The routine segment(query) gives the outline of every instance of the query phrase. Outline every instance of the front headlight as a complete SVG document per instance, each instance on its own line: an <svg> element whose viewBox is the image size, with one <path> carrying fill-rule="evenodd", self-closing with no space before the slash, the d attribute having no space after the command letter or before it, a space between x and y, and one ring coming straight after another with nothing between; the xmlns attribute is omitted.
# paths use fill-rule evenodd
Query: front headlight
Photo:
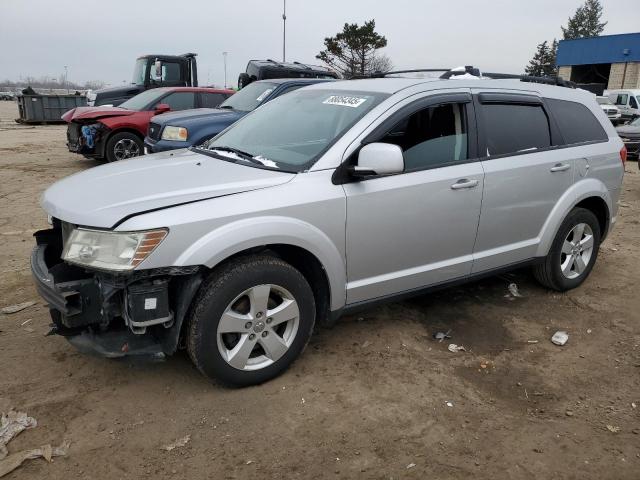
<svg viewBox="0 0 640 480"><path fill-rule="evenodd" d="M73 230L66 239L62 255L63 260L83 266L107 270L125 271L132 270L144 260L162 241L166 237L168 230L164 229L136 232L120 232L91 230L78 228Z"/></svg>
<svg viewBox="0 0 640 480"><path fill-rule="evenodd" d="M162 141L163 140L186 141L188 137L188 130L183 127L169 126L165 126L163 130L161 137Z"/></svg>

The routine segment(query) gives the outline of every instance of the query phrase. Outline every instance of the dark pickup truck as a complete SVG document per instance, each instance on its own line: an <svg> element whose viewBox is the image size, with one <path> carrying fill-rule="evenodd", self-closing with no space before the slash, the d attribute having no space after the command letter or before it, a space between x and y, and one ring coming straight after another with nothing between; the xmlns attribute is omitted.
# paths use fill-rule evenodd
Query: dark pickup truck
<svg viewBox="0 0 640 480"><path fill-rule="evenodd" d="M212 138L244 116L266 102L284 94L308 85L330 81L330 79L300 79L280 79L266 80L253 82L225 101L216 109L196 109L188 111L169 113L153 117L150 122L148 132L144 142L145 153L153 153L199 145ZM185 140L175 140L176 136L175 132L180 132L180 137Z"/></svg>

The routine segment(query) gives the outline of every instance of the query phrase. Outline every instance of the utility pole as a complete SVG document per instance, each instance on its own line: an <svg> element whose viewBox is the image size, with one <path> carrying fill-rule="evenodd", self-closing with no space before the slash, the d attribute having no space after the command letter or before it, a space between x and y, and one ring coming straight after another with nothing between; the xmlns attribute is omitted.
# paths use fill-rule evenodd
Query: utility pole
<svg viewBox="0 0 640 480"><path fill-rule="evenodd" d="M68 84L68 66L65 65L64 67L65 71L65 87L67 91L67 95L69 93Z"/></svg>
<svg viewBox="0 0 640 480"><path fill-rule="evenodd" d="M286 0L283 0L283 12L282 16L283 22L283 62L287 61L286 60Z"/></svg>
<svg viewBox="0 0 640 480"><path fill-rule="evenodd" d="M223 52L224 70L224 87L226 90L227 86L227 58L228 52L224 51L226 52Z"/></svg>

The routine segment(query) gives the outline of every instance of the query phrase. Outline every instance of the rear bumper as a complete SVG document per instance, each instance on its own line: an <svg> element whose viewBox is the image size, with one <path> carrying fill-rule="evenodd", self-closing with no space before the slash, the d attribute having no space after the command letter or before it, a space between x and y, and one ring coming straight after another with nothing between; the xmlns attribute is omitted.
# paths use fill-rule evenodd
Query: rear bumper
<svg viewBox="0 0 640 480"><path fill-rule="evenodd" d="M202 274L198 267L192 267L142 271L120 276L85 269L61 262L62 243L60 229L38 231L35 235L37 243L31 254L31 270L36 289L49 306L52 320L52 332L63 336L80 351L110 358L137 355L160 357L173 354L178 346L181 327L190 303L201 282ZM147 309L148 300L153 300L154 310Z"/></svg>

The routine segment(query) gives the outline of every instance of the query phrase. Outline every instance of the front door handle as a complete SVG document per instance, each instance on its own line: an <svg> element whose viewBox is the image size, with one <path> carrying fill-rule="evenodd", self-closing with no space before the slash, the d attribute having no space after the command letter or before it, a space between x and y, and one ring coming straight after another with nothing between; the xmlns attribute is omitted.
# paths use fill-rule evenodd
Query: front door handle
<svg viewBox="0 0 640 480"><path fill-rule="evenodd" d="M473 188L477 186L478 186L479 182L478 180L474 180L463 179L459 180L455 183L451 185L451 189L455 190Z"/></svg>
<svg viewBox="0 0 640 480"><path fill-rule="evenodd" d="M572 165L568 164L559 164L561 163L557 164L549 170L553 173L558 172L562 172L570 169Z"/></svg>

